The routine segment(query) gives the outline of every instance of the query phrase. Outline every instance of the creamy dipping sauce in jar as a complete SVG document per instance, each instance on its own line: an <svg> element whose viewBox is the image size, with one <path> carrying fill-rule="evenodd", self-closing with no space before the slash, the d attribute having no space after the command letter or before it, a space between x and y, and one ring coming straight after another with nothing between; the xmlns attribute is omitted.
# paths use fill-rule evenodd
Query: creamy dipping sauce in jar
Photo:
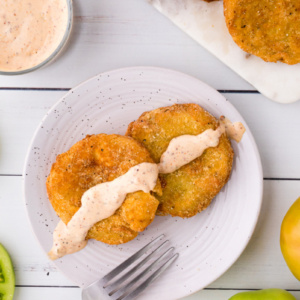
<svg viewBox="0 0 300 300"><path fill-rule="evenodd" d="M0 71L7 72L16 72L29 69L35 67L49 58L58 47L62 41L67 30L69 17L69 12L67 0L1 0L0 9Z"/></svg>

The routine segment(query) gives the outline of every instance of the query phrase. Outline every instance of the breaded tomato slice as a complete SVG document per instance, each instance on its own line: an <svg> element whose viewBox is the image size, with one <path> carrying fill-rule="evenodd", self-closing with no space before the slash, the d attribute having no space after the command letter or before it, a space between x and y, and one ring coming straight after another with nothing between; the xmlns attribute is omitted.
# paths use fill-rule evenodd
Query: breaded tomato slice
<svg viewBox="0 0 300 300"><path fill-rule="evenodd" d="M300 0L224 0L224 12L226 24L231 35L236 44L242 49L248 53L252 54L259 57L268 62L275 62L279 61L288 64L296 64L300 62Z"/></svg>
<svg viewBox="0 0 300 300"><path fill-rule="evenodd" d="M57 156L56 162L52 166L50 174L47 179L46 185L49 199L55 211L66 225L81 206L81 198L84 192L90 188L98 184L113 180L118 177L126 173L131 167L144 162L154 163L148 151L148 150L137 141L131 138L113 134L112 135L100 134L88 136L74 145L66 152ZM142 231L153 221L159 201L150 193L138 192L128 194L124 202L114 215L95 224L89 231L87 235L87 239L93 238L108 244L119 244L128 242L137 236L138 232ZM159 182L155 188L159 195L161 188Z"/></svg>
<svg viewBox="0 0 300 300"><path fill-rule="evenodd" d="M233 158L233 149L225 133L221 135L218 147L208 148L202 155L186 165L171 173L159 175L163 190L162 195L155 195L160 203L157 212L158 215L169 215L185 218L191 217L208 207L214 197L218 194L229 178L232 166ZM177 104L172 106L159 108L142 114L138 119L130 124L126 134L132 137L143 144L149 151L156 163L159 163L161 155L165 152L171 140L176 137L187 134L192 135L197 135L203 132L207 129L216 129L219 124L216 118L211 115L197 104Z"/></svg>

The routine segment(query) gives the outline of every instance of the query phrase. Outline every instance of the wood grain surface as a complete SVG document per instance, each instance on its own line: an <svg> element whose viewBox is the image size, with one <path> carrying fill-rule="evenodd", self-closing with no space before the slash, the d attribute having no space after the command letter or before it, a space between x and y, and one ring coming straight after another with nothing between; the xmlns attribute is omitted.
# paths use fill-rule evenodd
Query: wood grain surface
<svg viewBox="0 0 300 300"><path fill-rule="evenodd" d="M26 213L22 187L22 172L27 149L31 139L38 125L51 106L57 101L72 87L94 75L108 70L129 66L146 65L170 68L192 75L219 90L237 109L244 117L252 132L257 143L262 160L264 179L264 189L262 210L257 227L251 240L245 251L237 261L225 274L204 290L185 299L223 300L242 290L277 287L289 290L300 300L300 285L287 268L279 249L279 232L282 219L288 208L300 194L300 158L299 154L300 142L299 134L300 126L300 101L286 106L272 102L257 92L247 83L183 33L160 14L145 1L135 0L120 1L114 0L87 0L74 2L75 9L74 28L70 42L66 50L55 62L41 70L28 74L14 77L4 76L0 77L0 240L11 254L16 274L16 287L15 300L61 299L81 299L81 291L61 273L56 268L43 252L33 234Z"/></svg>

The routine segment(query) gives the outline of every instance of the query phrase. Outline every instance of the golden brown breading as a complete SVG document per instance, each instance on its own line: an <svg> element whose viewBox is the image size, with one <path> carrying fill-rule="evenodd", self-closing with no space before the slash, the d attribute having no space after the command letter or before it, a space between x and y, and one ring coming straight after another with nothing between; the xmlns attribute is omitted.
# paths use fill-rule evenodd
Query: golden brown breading
<svg viewBox="0 0 300 300"><path fill-rule="evenodd" d="M229 140L225 134L222 134L218 147L209 148L198 158L174 172L169 174L160 174L163 191L162 195L156 195L160 202L158 209L157 214L162 215L168 214L185 218L193 216L206 208L228 180L231 170L233 159L233 151ZM158 163L163 152L166 150L171 139L184 134L196 135L201 133L207 129L216 129L218 125L218 121L211 115L198 105L194 104L177 104L172 106L159 108L152 111L143 113L138 119L130 124L126 134L141 142L150 152L156 163Z"/></svg>
<svg viewBox="0 0 300 300"><path fill-rule="evenodd" d="M72 217L81 206L81 198L84 192L90 188L100 183L111 181L124 174L132 167L143 162L154 162L149 153L139 142L131 138L118 135L97 134L97 135L88 136L74 145L66 152L57 156L56 162L52 166L51 171L46 183L49 199L54 209L65 224L69 222ZM151 223L154 218L158 204L158 200L150 194L140 191L127 195L125 200L121 206L114 215L95 224L88 232L87 239L92 238L110 244L118 244L127 242L133 239ZM158 193L161 189L159 183L155 188Z"/></svg>
<svg viewBox="0 0 300 300"><path fill-rule="evenodd" d="M224 0L224 13L227 26L230 34L235 42L240 48L249 53L257 56L268 62L275 62L280 61L289 64L295 64L300 62L300 0Z"/></svg>

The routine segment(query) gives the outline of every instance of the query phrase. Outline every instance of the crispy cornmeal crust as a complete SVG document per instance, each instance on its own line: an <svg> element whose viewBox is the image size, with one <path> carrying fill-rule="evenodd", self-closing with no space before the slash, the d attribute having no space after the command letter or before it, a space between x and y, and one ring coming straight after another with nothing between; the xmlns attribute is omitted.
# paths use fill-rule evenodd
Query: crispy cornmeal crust
<svg viewBox="0 0 300 300"><path fill-rule="evenodd" d="M280 61L289 64L295 64L300 62L300 0L224 0L224 13L227 26L230 34L235 42L240 48L249 53L257 56L268 62L275 62Z"/></svg>
<svg viewBox="0 0 300 300"><path fill-rule="evenodd" d="M160 202L157 212L158 215L168 215L177 216L185 218L191 217L208 207L214 197L217 195L228 179L231 171L233 159L233 151L229 140L224 133L220 139L219 145L214 148L209 148L198 158L174 172L169 174L159 174L163 189L163 195L156 195ZM158 108L152 111L143 113L138 119L130 124L126 134L141 142L150 152L156 163L158 163L163 152L167 149L168 145L172 138L185 134L196 135L201 133L207 129L216 129L218 125L218 121L211 115L198 105L194 104L180 104L167 107Z"/></svg>
<svg viewBox="0 0 300 300"><path fill-rule="evenodd" d="M97 184L113 180L118 177L124 174L132 167L143 162L154 162L149 153L140 143L129 137L114 135L99 134L97 135L88 136L74 145L66 152L57 156L56 162L52 166L51 171L46 183L48 195L50 201L54 209L65 224L69 222L72 217L81 206L81 198L84 192ZM156 210L159 203L157 199L150 194L140 191L134 193L128 194L124 202L114 215L95 224L88 233L87 239L93 238L108 244L119 244L127 242L136 237L138 233L144 230L154 219ZM156 190L158 193L162 189L158 183Z"/></svg>

